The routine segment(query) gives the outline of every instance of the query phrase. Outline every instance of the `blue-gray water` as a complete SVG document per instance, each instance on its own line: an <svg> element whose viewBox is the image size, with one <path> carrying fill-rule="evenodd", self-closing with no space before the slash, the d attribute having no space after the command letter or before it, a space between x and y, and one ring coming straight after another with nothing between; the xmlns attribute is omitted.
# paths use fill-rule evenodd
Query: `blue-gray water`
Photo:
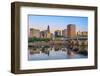
<svg viewBox="0 0 100 76"><path fill-rule="evenodd" d="M75 59L86 58L89 56L85 55L79 54L78 53L68 49L66 47L62 46L38 46L36 47L29 47L28 50L28 60L50 60L63 59Z"/></svg>

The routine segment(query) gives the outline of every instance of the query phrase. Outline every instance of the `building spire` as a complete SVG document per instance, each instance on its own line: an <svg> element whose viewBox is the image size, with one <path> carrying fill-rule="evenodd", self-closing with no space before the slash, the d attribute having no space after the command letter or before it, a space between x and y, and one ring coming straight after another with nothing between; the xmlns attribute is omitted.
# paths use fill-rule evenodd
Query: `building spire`
<svg viewBox="0 0 100 76"><path fill-rule="evenodd" d="M50 33L50 29L49 24L47 28L48 33Z"/></svg>

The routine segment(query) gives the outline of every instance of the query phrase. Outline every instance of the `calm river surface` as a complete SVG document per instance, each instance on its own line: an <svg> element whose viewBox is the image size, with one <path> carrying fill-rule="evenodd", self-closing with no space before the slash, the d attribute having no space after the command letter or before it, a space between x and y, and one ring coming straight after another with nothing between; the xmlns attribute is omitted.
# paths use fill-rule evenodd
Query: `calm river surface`
<svg viewBox="0 0 100 76"><path fill-rule="evenodd" d="M55 45L51 46L37 46L29 47L28 50L28 60L50 60L63 59L76 59L83 58L87 58L88 56L80 54L78 54L75 52L68 49L67 47L63 46L58 46Z"/></svg>

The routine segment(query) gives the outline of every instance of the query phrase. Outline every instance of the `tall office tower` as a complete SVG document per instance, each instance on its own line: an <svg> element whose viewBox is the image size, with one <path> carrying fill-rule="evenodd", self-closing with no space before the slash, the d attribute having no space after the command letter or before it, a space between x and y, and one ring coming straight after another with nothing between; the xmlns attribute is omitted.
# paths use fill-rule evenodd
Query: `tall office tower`
<svg viewBox="0 0 100 76"><path fill-rule="evenodd" d="M76 36L76 25L74 24L68 24L67 27L67 37L68 37L72 38Z"/></svg>

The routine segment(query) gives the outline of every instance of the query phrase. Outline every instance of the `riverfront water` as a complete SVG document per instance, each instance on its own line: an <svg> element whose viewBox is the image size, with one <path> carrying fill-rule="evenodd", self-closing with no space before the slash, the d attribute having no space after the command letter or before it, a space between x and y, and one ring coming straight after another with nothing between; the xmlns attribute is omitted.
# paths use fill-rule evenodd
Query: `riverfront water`
<svg viewBox="0 0 100 76"><path fill-rule="evenodd" d="M55 45L51 46L37 46L29 47L28 50L28 60L50 60L63 59L75 59L85 58L89 57L86 55L79 54L76 52L71 50L64 46L58 46Z"/></svg>

